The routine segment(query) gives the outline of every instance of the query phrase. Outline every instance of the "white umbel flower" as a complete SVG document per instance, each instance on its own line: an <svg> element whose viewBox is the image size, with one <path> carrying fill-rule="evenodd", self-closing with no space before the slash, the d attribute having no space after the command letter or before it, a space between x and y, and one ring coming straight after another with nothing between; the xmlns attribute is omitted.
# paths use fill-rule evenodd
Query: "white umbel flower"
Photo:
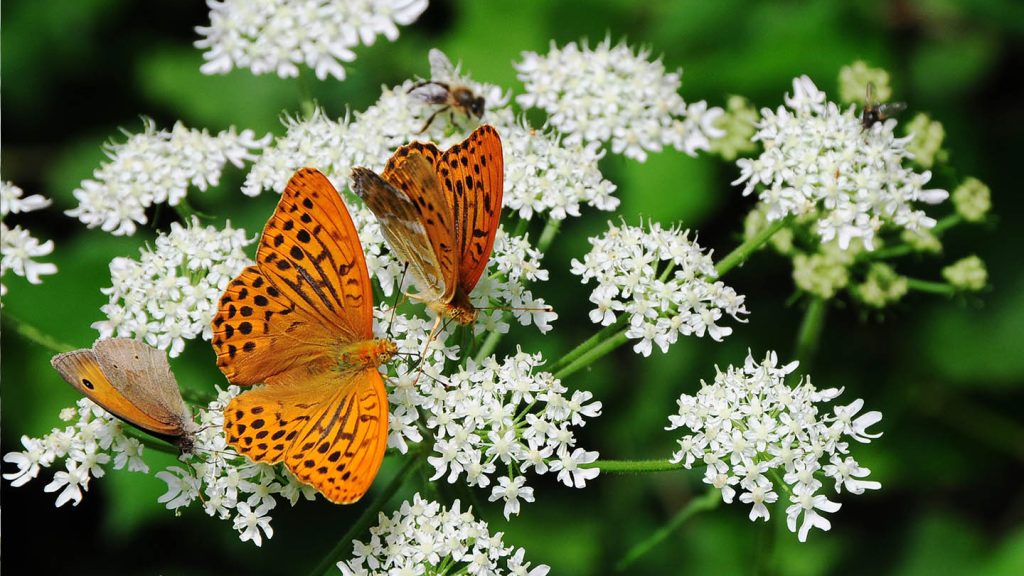
<svg viewBox="0 0 1024 576"><path fill-rule="evenodd" d="M54 274L58 271L56 265L48 262L38 262L33 259L51 254L55 245L52 240L41 242L18 224L11 228L1 221L10 214L24 213L41 209L50 205L50 200L38 194L23 197L22 189L10 182L4 181L0 183L0 280L10 269L15 275L23 277L32 284L42 283L40 276ZM0 283L0 295L6 294L6 286Z"/></svg>
<svg viewBox="0 0 1024 576"><path fill-rule="evenodd" d="M612 152L645 161L648 152L658 152L668 145L691 155L709 148L711 139L723 136L724 132L714 126L715 120L724 113L720 108L709 108L704 100L688 105L678 93L681 84L681 71L667 72L661 60L650 60L650 50L643 49L636 52L624 43L612 46L609 38L592 48L572 42L560 49L553 41L547 56L531 52L523 52L523 61L514 65L527 92L516 99L525 108L535 107L547 111L551 125L564 134L569 145L585 142L611 142Z"/></svg>
<svg viewBox="0 0 1024 576"><path fill-rule="evenodd" d="M238 168L255 158L255 153L269 141L269 135L257 140L252 130L237 131L234 127L211 136L206 130L189 129L179 122L169 131L158 130L152 120L144 118L144 131L138 134L130 134L126 142L108 144L106 152L110 160L94 172L93 178L84 180L74 194L80 205L65 214L79 219L90 228L98 227L115 235L132 235L138 226L147 222L145 211L151 205L165 202L173 206L184 200L190 185L202 191L218 184L224 165L229 162Z"/></svg>
<svg viewBox="0 0 1024 576"><path fill-rule="evenodd" d="M206 61L200 70L205 74L227 73L235 68L248 69L254 74L274 73L283 78L298 76L300 64L311 68L321 81L330 76L342 81L345 77L344 63L355 60L354 47L361 45L371 46L381 34L392 42L399 36L398 25L408 25L414 22L427 7L427 0L207 0L210 11L210 25L195 28L202 38L195 42L195 46L205 50L203 57Z"/></svg>
<svg viewBox="0 0 1024 576"><path fill-rule="evenodd" d="M115 258L110 264L112 286L101 290L109 297L109 302L100 308L107 318L91 325L100 332L100 338L119 337L136 337L176 357L184 349L184 341L201 336L208 341L212 336L211 322L216 312L217 302L229 282L251 262L242 249L252 242L244 230L232 228L229 222L223 230L199 225L198 219L194 218L188 227L172 222L170 233L159 235L153 249L142 248L139 260L122 257Z"/></svg>
<svg viewBox="0 0 1024 576"><path fill-rule="evenodd" d="M853 495L881 488L879 482L862 480L871 473L850 456L850 442L867 443L881 435L866 430L881 420L881 413L874 411L861 414L862 399L827 411L825 405L842 394L840 389L817 390L807 377L792 386L784 381L798 366L797 362L779 366L776 352L769 352L759 363L749 353L742 367L730 367L717 373L713 384L704 383L696 395L680 395L677 413L670 416L668 430L684 429L689 432L678 440L679 449L670 460L685 466L707 465L704 481L720 490L724 501L730 503L739 490L739 501L751 505L750 520L768 520L770 514L767 505L777 501L781 493L788 495L787 524L802 543L812 528L829 530L830 524L823 514L837 511L840 506L821 493L830 478L837 494L844 488Z"/></svg>
<svg viewBox="0 0 1024 576"><path fill-rule="evenodd" d="M777 220L790 215L817 215L816 232L824 243L835 238L844 251L852 239L860 238L867 249L873 249L873 237L884 224L911 230L932 228L936 222L916 207L916 203L937 204L949 197L945 190L923 188L931 178L931 172L916 173L909 166L908 138L896 138L893 132L897 120L891 119L877 123L866 129L853 105L844 112L804 75L793 81L794 91L777 110L763 109L755 138L765 149L756 159L741 158L737 161L741 174L734 184L744 184L744 196L755 192L765 206L768 220Z"/></svg>
<svg viewBox="0 0 1024 576"><path fill-rule="evenodd" d="M443 507L437 502L425 500L417 493L389 517L381 512L378 524L369 530L370 538L365 542L353 540L353 558L336 564L341 573L347 576L378 574L412 575L417 574L447 575L466 574L545 576L550 569L545 565L532 566L524 560L524 549L504 544L501 531L492 535L486 523L474 517L470 507L463 512L461 502L457 500L449 507Z"/></svg>
<svg viewBox="0 0 1024 576"><path fill-rule="evenodd" d="M492 356L478 364L470 360L466 367L444 381L435 377L421 378L414 390L392 394L393 412L419 412L434 437L434 454L427 458L434 470L433 479L445 478L451 484L464 477L469 486L491 487L490 500L504 500L506 517L519 513L520 501L533 502L533 488L526 485L526 473L531 467L536 474L555 473L559 481L570 487L582 488L599 473L597 469L579 467L595 460L599 454L578 447L574 430L601 413L601 403L594 400L590 391L570 391L550 374L537 371L544 362L539 354L528 354L521 351L499 362Z"/></svg>
<svg viewBox="0 0 1024 576"><path fill-rule="evenodd" d="M583 284L596 279L597 285L589 298L597 307L589 314L592 321L606 326L614 323L620 314L627 314L629 326L626 336L637 341L633 350L647 357L656 344L664 353L681 335L708 336L719 342L731 333L733 328L720 324L726 315L740 322L747 313L743 297L722 282L714 280L717 275L711 255L690 238L690 232L673 228L665 229L656 223L650 223L647 228L609 223L609 230L602 236L589 238L593 248L582 260L572 259L571 272L581 277Z"/></svg>

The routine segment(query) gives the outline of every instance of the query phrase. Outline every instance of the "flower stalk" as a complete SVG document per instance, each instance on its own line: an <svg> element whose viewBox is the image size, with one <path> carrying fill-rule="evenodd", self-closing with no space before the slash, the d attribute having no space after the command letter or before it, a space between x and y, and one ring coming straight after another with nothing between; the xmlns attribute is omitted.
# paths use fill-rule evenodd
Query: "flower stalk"
<svg viewBox="0 0 1024 576"><path fill-rule="evenodd" d="M704 495L693 499L684 507L666 524L652 534L648 538L633 546L621 560L616 564L616 571L623 572L637 560L645 555L669 536L687 521L698 513L716 508L721 500L720 494L715 490L709 490Z"/></svg>

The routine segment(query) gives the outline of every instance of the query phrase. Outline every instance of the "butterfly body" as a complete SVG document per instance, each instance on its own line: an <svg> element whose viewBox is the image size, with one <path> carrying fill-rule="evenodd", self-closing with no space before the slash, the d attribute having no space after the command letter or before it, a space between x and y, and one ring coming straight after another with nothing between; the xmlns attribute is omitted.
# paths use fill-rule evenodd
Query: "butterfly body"
<svg viewBox="0 0 1024 576"><path fill-rule="evenodd" d="M366 168L354 168L353 173L353 189L365 202L381 223L385 238L400 259L407 263L418 292L409 296L424 303L441 318L449 318L465 326L474 322L478 314L469 297L487 266L499 223L503 192L503 158L500 138L493 127L485 125L475 130L467 139L443 152L431 143L414 142L398 149L379 175Z"/></svg>
<svg viewBox="0 0 1024 576"><path fill-rule="evenodd" d="M124 338L98 340L91 349L82 349L56 355L51 359L51 363L66 381L105 410L134 426L176 445L184 453L191 453L197 428L183 399L164 352L132 339Z"/></svg>
<svg viewBox="0 0 1024 576"><path fill-rule="evenodd" d="M325 176L312 168L303 168L291 178L261 237L255 264L247 268L227 286L212 324L219 367L233 385L264 385L234 397L223 411L226 441L254 461L269 463L283 462L302 481L314 487L334 503L350 503L359 500L369 488L383 460L388 434L388 403L384 382L377 368L397 351L394 343L373 338L372 290L361 245L353 223L338 193Z"/></svg>

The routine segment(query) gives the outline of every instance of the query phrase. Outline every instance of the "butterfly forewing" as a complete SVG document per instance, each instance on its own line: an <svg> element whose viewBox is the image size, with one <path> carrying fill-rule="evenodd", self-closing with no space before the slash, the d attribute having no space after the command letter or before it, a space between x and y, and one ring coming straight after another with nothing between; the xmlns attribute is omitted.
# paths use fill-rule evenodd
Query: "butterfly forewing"
<svg viewBox="0 0 1024 576"><path fill-rule="evenodd" d="M429 301L450 299L455 289L457 265L451 215L430 159L415 150L390 163L381 177L362 167L353 170L353 188L378 218L387 241L400 259L409 264L409 269L422 298Z"/></svg>
<svg viewBox="0 0 1024 576"><path fill-rule="evenodd" d="M322 318L326 326L333 326L339 334L346 335L350 341L372 336L372 297L369 291L369 279L361 246L353 223L338 193L325 176L314 169L302 169L297 172L289 182L275 211L264 230L257 253L257 267L293 305Z"/></svg>
<svg viewBox="0 0 1024 576"><path fill-rule="evenodd" d="M486 125L479 127L462 143L453 146L444 153L437 164L437 170L454 217L454 226L456 250L459 254L459 286L463 294L471 293L485 269L491 253L500 219L503 194L503 154L500 138L493 127Z"/></svg>
<svg viewBox="0 0 1024 576"><path fill-rule="evenodd" d="M274 463L284 461L300 480L315 487L330 500L337 503L348 503L357 500L367 491L381 464L387 443L388 419L387 396L380 373L373 369L341 373L323 373L302 383L270 386L248 392L233 399L225 410L225 430L230 444L255 461Z"/></svg>

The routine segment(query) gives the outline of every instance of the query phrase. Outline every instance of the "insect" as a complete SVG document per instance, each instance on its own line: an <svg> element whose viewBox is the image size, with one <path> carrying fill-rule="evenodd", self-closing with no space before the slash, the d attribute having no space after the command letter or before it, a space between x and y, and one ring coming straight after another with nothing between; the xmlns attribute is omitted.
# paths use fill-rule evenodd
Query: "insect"
<svg viewBox="0 0 1024 576"><path fill-rule="evenodd" d="M105 410L134 426L173 443L184 453L191 453L197 427L182 397L176 380L170 368L165 352L151 347L139 341L126 338L115 338L96 341L91 349L81 349L56 355L51 360L51 364L67 382Z"/></svg>
<svg viewBox="0 0 1024 576"><path fill-rule="evenodd" d="M898 102L878 104L875 100L874 95L875 88L873 83L868 83L864 107L862 111L861 119L862 125L865 130L876 124L892 117L907 108L906 104L902 102Z"/></svg>
<svg viewBox="0 0 1024 576"><path fill-rule="evenodd" d="M438 331L442 318L450 318L463 325L472 324L478 312L468 298L486 267L492 250L500 218L503 192L503 157L500 137L492 126L484 125L476 129L467 139L443 152L431 143L415 142L397 149L380 175L360 166L353 170L353 189L365 202L381 223L386 241L399 258L407 263L418 293L410 296L426 303L438 316L430 338Z"/></svg>
<svg viewBox="0 0 1024 576"><path fill-rule="evenodd" d="M335 503L354 503L366 493L381 464L388 439L388 400L378 367L397 351L394 342L372 339L372 292L364 255L353 222L336 189L322 173L309 167L294 173L260 238L255 264L246 268L225 290L212 324L218 365L231 383L245 386L265 384L234 397L224 410L224 428L228 443L255 462L284 463L296 476Z"/></svg>
<svg viewBox="0 0 1024 576"><path fill-rule="evenodd" d="M457 71L445 54L438 49L431 49L428 55L431 66L431 76L434 80L420 82L409 89L409 94L429 104L442 105L427 120L420 132L425 132L439 113L453 109L459 111L468 117L473 116L479 119L484 115L486 103L484 98L475 94L472 90L460 82Z"/></svg>

